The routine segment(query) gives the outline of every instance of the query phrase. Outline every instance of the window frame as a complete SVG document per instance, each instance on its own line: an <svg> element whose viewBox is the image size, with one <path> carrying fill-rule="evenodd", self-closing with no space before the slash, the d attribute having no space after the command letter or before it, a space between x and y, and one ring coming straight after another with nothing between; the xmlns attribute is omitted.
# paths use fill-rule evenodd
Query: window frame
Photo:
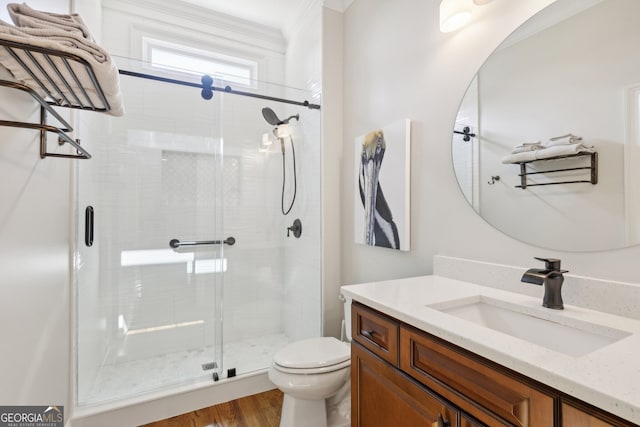
<svg viewBox="0 0 640 427"><path fill-rule="evenodd" d="M199 48L189 44L166 40L144 34L141 39L142 43L142 57L144 62L152 69L159 70L170 73L177 76L192 76L200 75L197 71L191 72L187 69L169 65L153 64L152 57L154 49L163 50L167 52L193 57L195 59L211 62L212 65L217 64L225 65L243 68L248 71L249 77L234 75L217 71L213 69L208 72L201 70L199 71L207 73L213 77L240 87L256 89L258 84L259 61L253 58L241 55L231 55L211 48L207 49ZM249 84L242 82L248 80Z"/></svg>

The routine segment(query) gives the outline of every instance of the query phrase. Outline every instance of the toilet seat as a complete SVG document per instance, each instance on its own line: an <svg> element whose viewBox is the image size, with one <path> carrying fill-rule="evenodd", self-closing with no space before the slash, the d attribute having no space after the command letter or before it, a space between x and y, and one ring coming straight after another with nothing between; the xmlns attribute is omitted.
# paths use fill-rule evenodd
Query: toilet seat
<svg viewBox="0 0 640 427"><path fill-rule="evenodd" d="M274 368L282 372L298 374L316 374L335 371L350 366L350 348L349 344L340 341L332 337L320 337L298 341L288 345L276 353L273 359Z"/></svg>
<svg viewBox="0 0 640 427"><path fill-rule="evenodd" d="M352 361L348 360L341 363L333 365L326 366L315 368L292 368L286 367L273 363L273 368L278 371L284 373L296 374L301 375L307 375L320 374L332 372L349 367L351 362Z"/></svg>

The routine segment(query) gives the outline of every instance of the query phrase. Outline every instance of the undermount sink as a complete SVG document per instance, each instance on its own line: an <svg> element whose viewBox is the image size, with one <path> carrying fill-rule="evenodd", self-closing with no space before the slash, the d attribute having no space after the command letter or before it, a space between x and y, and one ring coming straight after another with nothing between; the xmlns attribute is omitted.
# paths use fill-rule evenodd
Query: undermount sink
<svg viewBox="0 0 640 427"><path fill-rule="evenodd" d="M570 356L579 357L604 347L630 335L628 332L564 316L560 313L544 308L523 306L505 301L484 296L476 296L434 304L427 306L439 311L491 329Z"/></svg>

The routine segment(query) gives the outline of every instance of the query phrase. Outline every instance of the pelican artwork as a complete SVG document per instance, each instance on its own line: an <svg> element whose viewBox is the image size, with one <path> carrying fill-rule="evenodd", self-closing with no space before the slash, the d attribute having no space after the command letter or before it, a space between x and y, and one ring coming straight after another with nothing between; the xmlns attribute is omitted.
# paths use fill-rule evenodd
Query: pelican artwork
<svg viewBox="0 0 640 427"><path fill-rule="evenodd" d="M377 130L369 133L364 137L361 153L359 176L359 188L360 196L364 209L364 243L368 245L399 249L400 241L397 227L393 220L393 216L385 198L379 181L379 177L386 146L382 130Z"/></svg>

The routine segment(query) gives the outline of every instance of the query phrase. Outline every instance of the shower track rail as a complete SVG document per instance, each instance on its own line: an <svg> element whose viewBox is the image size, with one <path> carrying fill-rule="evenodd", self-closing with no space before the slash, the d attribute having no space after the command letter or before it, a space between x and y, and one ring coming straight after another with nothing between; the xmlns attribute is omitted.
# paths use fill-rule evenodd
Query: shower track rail
<svg viewBox="0 0 640 427"><path fill-rule="evenodd" d="M205 99L211 99L213 92L221 92L278 102L305 107L318 110L322 107L318 104L314 104L307 101L297 101L271 96L236 90L230 86L220 87L212 85L214 79L210 76L206 75L202 76L202 83L197 83L157 76L149 74L120 69L119 73L123 75L147 79L167 83L202 89L201 95Z"/></svg>

